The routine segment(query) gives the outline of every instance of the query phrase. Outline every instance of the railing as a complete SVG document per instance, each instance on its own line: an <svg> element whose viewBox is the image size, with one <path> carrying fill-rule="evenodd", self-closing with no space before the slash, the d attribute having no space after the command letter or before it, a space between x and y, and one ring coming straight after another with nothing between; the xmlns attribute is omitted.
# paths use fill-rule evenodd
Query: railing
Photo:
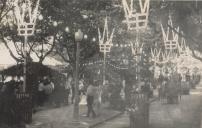
<svg viewBox="0 0 202 128"><path fill-rule="evenodd" d="M15 94L1 93L0 104L0 125L3 124L12 125L16 125L24 123L31 123L32 119L32 99L30 94L26 93L19 93Z"/></svg>
<svg viewBox="0 0 202 128"><path fill-rule="evenodd" d="M16 110L15 119L16 121L20 119L20 121L22 121L26 123L31 123L32 119L32 98L31 94L27 93L18 93L16 94L15 103L15 107L17 111Z"/></svg>
<svg viewBox="0 0 202 128"><path fill-rule="evenodd" d="M130 128L148 128L149 124L149 100L147 95L142 93L138 93L136 94L132 94L131 99L131 107L134 109L131 111L129 111L130 115Z"/></svg>

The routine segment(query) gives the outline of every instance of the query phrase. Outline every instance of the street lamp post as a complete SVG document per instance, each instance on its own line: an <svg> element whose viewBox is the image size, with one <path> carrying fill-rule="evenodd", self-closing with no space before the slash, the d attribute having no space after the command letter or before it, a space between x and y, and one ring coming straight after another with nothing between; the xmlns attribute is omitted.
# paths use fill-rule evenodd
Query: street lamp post
<svg viewBox="0 0 202 128"><path fill-rule="evenodd" d="M134 45L131 41L131 48L133 56L135 56L134 60L135 58L136 70L136 80L139 80L139 76L138 73L140 69L139 68L138 63L140 62L141 56L140 55L142 54L143 50L143 44L140 45L138 38L138 34L137 33L136 40L135 44Z"/></svg>
<svg viewBox="0 0 202 128"><path fill-rule="evenodd" d="M75 69L76 67L75 72L75 100L74 105L73 118L76 119L74 120L78 122L79 120L79 84L78 86L79 82L78 84L79 75L78 77L79 71L79 65L80 49L80 42L82 41L83 37L83 32L79 29L75 34L76 51L76 65Z"/></svg>
<svg viewBox="0 0 202 128"><path fill-rule="evenodd" d="M26 76L27 54L27 49L28 37L34 35L35 27L37 16L38 9L40 0L37 1L36 6L32 11L32 6L30 1L29 0L25 0L25 1L20 8L19 3L19 1L17 0L14 3L15 8L14 12L17 20L18 29L18 35L20 36L24 36L23 52L24 56L23 76L24 77L23 86L23 92L27 91L26 90Z"/></svg>

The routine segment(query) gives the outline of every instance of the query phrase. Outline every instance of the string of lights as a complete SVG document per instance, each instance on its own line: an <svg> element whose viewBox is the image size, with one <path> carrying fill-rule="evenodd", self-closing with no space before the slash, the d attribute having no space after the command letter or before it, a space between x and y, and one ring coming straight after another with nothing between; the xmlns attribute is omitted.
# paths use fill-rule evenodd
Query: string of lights
<svg viewBox="0 0 202 128"><path fill-rule="evenodd" d="M105 60L96 60L98 61L84 63L83 66L87 66L98 65L102 65L104 61ZM120 65L118 66L111 63L109 62L111 61L106 61L106 64L112 67L117 69L124 70L129 69L126 67L121 67Z"/></svg>
<svg viewBox="0 0 202 128"><path fill-rule="evenodd" d="M126 48L131 48L131 44L117 44L113 45L113 47Z"/></svg>
<svg viewBox="0 0 202 128"><path fill-rule="evenodd" d="M129 69L126 67L119 67L114 65L110 63L106 63L109 65L117 69L124 70Z"/></svg>

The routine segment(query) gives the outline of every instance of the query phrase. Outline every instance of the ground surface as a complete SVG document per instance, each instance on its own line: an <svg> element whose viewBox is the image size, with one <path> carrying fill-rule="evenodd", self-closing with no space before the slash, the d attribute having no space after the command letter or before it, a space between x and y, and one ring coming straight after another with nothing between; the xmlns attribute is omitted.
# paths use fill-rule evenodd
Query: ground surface
<svg viewBox="0 0 202 128"><path fill-rule="evenodd" d="M33 115L33 122L27 127L36 128L80 128L76 125L78 124L71 123L75 121L72 119L73 113L73 105L68 105L70 106L66 106L58 108L53 109L45 110L40 111ZM112 110L108 108L105 107L108 105L102 105L100 116L98 116L95 118L90 117L86 117L87 108L86 105L80 105L80 121L82 128L84 127L86 128L90 126L92 126L98 123L105 121L105 120L118 115L122 112Z"/></svg>
<svg viewBox="0 0 202 128"><path fill-rule="evenodd" d="M199 86L195 89L191 90L191 91L190 95L184 95L179 103L180 104L166 104L159 101L158 100L151 103L150 108L150 128L200 128L201 124L202 101L202 86ZM32 122L31 128L80 128L78 127L70 124L72 117L73 106L72 105L70 106L53 109L41 111L35 114L33 118L33 124ZM96 127L94 128L128 128L129 126L129 121L128 114L126 113L120 115L112 120L106 121L104 120L107 118L113 117L113 116L118 114L118 112L108 109L103 109L100 116L96 118L88 118L84 116L86 112L86 106L81 104L80 109L80 119L82 124L82 128L84 127L86 128L100 122L102 122L102 124L94 126Z"/></svg>
<svg viewBox="0 0 202 128"><path fill-rule="evenodd" d="M195 89L191 90L191 94L183 96L179 104L170 104L170 105L162 103L159 101L152 102L150 108L150 128L200 128L201 124L202 103L202 86L199 86ZM128 128L129 126L129 121L127 113L122 115L114 119L104 123L103 124L96 127L97 128Z"/></svg>
<svg viewBox="0 0 202 128"><path fill-rule="evenodd" d="M162 104L159 102L155 102L151 105L150 112L150 128L200 128L201 117L202 107L202 96L200 92L200 90L202 91L201 87L200 89L194 90L192 90L190 95L183 96L182 99L179 104L170 105L166 104Z"/></svg>

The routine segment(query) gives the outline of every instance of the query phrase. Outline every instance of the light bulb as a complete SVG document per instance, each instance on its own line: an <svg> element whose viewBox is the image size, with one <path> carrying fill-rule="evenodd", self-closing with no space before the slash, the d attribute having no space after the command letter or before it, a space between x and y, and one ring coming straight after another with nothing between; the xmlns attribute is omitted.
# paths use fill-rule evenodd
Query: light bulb
<svg viewBox="0 0 202 128"><path fill-rule="evenodd" d="M92 41L95 42L96 40L96 38L93 38Z"/></svg>
<svg viewBox="0 0 202 128"><path fill-rule="evenodd" d="M85 39L89 38L88 37L85 33L84 38Z"/></svg>
<svg viewBox="0 0 202 128"><path fill-rule="evenodd" d="M59 24L55 21L53 23L54 28L55 27Z"/></svg>
<svg viewBox="0 0 202 128"><path fill-rule="evenodd" d="M83 19L87 19L89 17L86 15L82 15Z"/></svg>
<svg viewBox="0 0 202 128"><path fill-rule="evenodd" d="M41 15L39 15L38 18L40 21L43 20L43 16Z"/></svg>
<svg viewBox="0 0 202 128"><path fill-rule="evenodd" d="M69 33L70 32L69 27L66 27L65 30L65 32Z"/></svg>

